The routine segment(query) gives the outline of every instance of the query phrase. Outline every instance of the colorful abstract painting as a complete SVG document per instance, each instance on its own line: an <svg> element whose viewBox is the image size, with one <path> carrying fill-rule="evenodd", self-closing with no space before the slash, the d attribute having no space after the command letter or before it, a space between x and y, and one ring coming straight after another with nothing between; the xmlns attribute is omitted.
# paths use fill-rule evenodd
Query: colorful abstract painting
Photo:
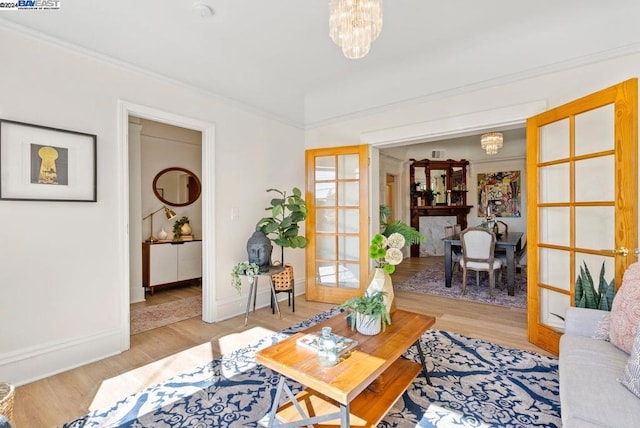
<svg viewBox="0 0 640 428"><path fill-rule="evenodd" d="M501 172L478 173L478 217L485 217L489 214L495 217L521 217L521 176L520 171L505 171Z"/></svg>

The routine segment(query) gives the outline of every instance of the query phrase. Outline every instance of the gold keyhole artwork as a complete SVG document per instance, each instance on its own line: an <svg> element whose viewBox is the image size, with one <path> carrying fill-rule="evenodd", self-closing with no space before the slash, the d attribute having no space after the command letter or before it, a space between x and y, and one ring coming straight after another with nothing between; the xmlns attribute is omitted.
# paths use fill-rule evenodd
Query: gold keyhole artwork
<svg viewBox="0 0 640 428"><path fill-rule="evenodd" d="M58 184L57 175L56 164L55 162L58 157L58 152L55 148L48 146L44 146L38 150L38 154L41 159L39 174L38 183L43 184Z"/></svg>

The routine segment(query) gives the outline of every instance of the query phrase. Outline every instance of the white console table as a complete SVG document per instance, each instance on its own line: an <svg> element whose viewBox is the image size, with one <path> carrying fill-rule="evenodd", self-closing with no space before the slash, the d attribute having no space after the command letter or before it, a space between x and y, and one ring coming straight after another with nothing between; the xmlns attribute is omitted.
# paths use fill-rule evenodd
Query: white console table
<svg viewBox="0 0 640 428"><path fill-rule="evenodd" d="M143 253L143 286L153 294L155 288L182 284L197 280L201 280L202 274L202 240L194 240L192 241L166 242L143 243L142 249Z"/></svg>

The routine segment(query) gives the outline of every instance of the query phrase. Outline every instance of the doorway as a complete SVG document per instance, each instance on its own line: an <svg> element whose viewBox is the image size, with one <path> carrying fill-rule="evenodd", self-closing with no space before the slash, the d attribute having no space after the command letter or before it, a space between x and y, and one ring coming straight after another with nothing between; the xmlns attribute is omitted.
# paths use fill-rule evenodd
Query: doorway
<svg viewBox="0 0 640 428"><path fill-rule="evenodd" d="M143 217L141 207L130 200L130 181L129 166L130 162L139 161L139 154L130 153L129 116L133 116L201 132L201 180L203 187L201 195L202 241L202 319L206 322L212 322L216 320L215 299L215 286L213 280L215 276L215 264L209 261L215 260L214 209L214 191L215 187L214 172L215 159L214 154L214 142L215 129L214 124L148 107L121 101L118 103L119 117L119 141L121 160L119 166L119 174L121 185L119 204L123 209L119 220L121 233L119 243L122 255L120 270L121 274L120 287L120 322L121 350L127 350L130 346L130 323L129 308L132 300L130 293L130 257L135 256L142 243L141 221L137 220ZM131 241L135 236L139 239L138 243L132 245Z"/></svg>
<svg viewBox="0 0 640 428"><path fill-rule="evenodd" d="M129 157L131 222L136 219L138 208L142 212L140 234L131 233L130 258L131 333L135 334L195 317L201 317L202 303L201 275L202 269L202 202L200 196L202 188L201 178L202 160L202 132L134 116L129 116ZM190 233L180 245L173 243L175 229L184 219L188 219Z"/></svg>
<svg viewBox="0 0 640 428"><path fill-rule="evenodd" d="M397 195L396 186L397 176L393 174L386 173L385 185L384 196L384 205L389 208L390 213L386 218L386 222L391 222L395 219Z"/></svg>

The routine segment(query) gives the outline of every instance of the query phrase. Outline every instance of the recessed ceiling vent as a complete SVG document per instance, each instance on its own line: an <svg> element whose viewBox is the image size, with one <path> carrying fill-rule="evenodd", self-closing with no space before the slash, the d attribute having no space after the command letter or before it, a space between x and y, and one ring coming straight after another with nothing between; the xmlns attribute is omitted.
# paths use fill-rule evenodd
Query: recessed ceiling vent
<svg viewBox="0 0 640 428"><path fill-rule="evenodd" d="M433 150L432 149L430 158L435 159L444 159L445 157L445 151L443 150Z"/></svg>

